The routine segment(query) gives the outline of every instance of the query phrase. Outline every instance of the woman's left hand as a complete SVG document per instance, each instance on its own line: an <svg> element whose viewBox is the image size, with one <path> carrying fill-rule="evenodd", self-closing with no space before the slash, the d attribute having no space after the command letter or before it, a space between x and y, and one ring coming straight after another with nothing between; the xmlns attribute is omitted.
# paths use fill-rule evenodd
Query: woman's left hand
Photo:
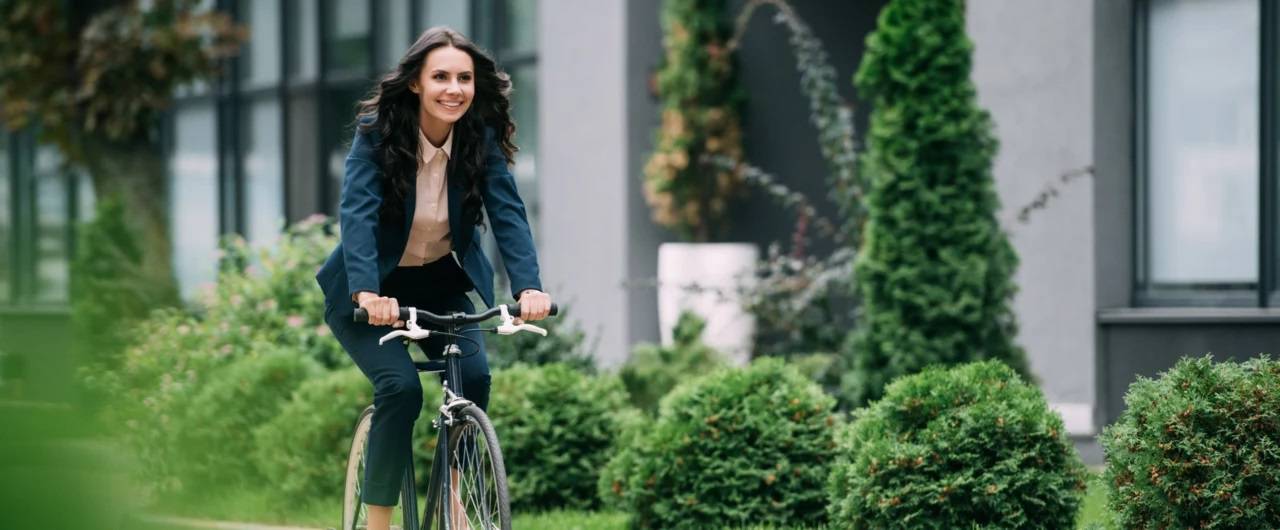
<svg viewBox="0 0 1280 530"><path fill-rule="evenodd" d="M526 289L520 293L518 300L521 308L520 321L537 321L546 318L549 314L552 302L550 297L547 293L534 289Z"/></svg>

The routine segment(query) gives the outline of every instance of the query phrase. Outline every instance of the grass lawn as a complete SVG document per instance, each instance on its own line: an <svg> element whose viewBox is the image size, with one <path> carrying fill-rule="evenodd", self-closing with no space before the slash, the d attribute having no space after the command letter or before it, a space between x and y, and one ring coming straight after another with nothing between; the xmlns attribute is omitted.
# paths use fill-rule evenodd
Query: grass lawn
<svg viewBox="0 0 1280 530"><path fill-rule="evenodd" d="M337 526L340 516L340 507L337 498L327 502L315 502L303 505L284 505L268 501L265 495L241 490L236 492L202 492L198 497L199 502L175 501L149 508L150 513L189 518L244 522L317 528L332 528ZM626 514L609 512L551 511L553 512L517 514L512 527L524 530L626 530L628 518ZM1093 475L1077 521L1077 527L1083 529L1094 523L1105 523L1108 515L1105 505L1105 491L1098 475ZM742 530L802 530L797 528L776 528L760 526ZM164 525L147 526L147 530L178 530Z"/></svg>

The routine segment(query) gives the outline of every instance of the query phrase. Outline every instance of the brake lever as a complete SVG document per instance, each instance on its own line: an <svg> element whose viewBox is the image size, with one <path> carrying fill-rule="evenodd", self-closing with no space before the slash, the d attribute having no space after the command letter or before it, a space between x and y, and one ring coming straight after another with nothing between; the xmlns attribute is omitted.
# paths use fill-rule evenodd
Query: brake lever
<svg viewBox="0 0 1280 530"><path fill-rule="evenodd" d="M416 322L417 311L413 308L409 308L409 318L406 322L406 329L393 331L385 335L379 339L379 345L383 345L386 342L399 337L406 337L413 340L419 340L427 338L430 334L430 330L419 327Z"/></svg>
<svg viewBox="0 0 1280 530"><path fill-rule="evenodd" d="M522 331L527 331L539 334L543 336L548 336L547 330L538 326L526 323L518 325L514 325L514 317L510 315L506 305L503 304L499 306L501 323L495 329L498 334L503 335L510 335Z"/></svg>

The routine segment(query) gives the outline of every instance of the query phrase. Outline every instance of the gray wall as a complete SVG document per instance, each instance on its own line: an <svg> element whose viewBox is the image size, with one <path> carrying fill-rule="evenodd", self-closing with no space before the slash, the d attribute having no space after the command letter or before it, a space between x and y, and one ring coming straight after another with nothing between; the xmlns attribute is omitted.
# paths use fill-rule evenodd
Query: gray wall
<svg viewBox="0 0 1280 530"><path fill-rule="evenodd" d="M1000 217L1022 261L1016 277L1019 288L1015 309L1021 326L1019 342L1025 347L1048 400L1063 413L1069 431L1086 434L1093 426L1095 329L1093 183L1088 176L1063 184L1058 177L1068 171L1093 165L1093 9L1090 3L1053 0L982 0L967 3L967 30L975 45L973 79L977 87L980 104L992 113L1001 147L993 170L1003 207ZM1045 209L1034 211L1026 224L1016 220L1018 209L1034 200L1050 184L1058 190Z"/></svg>
<svg viewBox="0 0 1280 530"><path fill-rule="evenodd" d="M628 158L626 62L626 4L619 1L577 0L547 0L538 3L539 169L539 194L541 201L540 259L544 286L556 301L569 307L570 316L582 324L589 337L597 339L597 355L604 364L618 362L627 350L626 324L631 313L623 283L628 270Z"/></svg>

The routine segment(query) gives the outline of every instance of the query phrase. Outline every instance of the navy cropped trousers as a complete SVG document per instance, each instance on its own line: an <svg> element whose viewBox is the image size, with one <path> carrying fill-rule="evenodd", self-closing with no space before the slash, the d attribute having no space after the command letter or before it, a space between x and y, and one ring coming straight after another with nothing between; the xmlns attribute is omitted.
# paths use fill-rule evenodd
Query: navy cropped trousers
<svg viewBox="0 0 1280 530"><path fill-rule="evenodd" d="M363 503L390 507L397 504L404 475L412 457L412 438L413 426L423 407L423 389L403 339L389 341L380 347L378 338L396 329L388 326L374 326L364 323L332 322L337 316L330 314L327 322L336 337L358 367L373 384L375 409L368 441L366 470L362 491ZM414 307L435 313L474 312L474 306L466 294L473 286L450 255L422 267L398 267L382 282L380 295L396 298L400 306ZM473 323L465 328L464 335L475 341L456 340L464 355L461 359L461 382L448 381L450 388L477 404L482 409L487 409L490 390L490 372L484 347L483 335ZM418 343L430 359L439 359L450 338L436 335ZM420 322L423 328L435 328Z"/></svg>

